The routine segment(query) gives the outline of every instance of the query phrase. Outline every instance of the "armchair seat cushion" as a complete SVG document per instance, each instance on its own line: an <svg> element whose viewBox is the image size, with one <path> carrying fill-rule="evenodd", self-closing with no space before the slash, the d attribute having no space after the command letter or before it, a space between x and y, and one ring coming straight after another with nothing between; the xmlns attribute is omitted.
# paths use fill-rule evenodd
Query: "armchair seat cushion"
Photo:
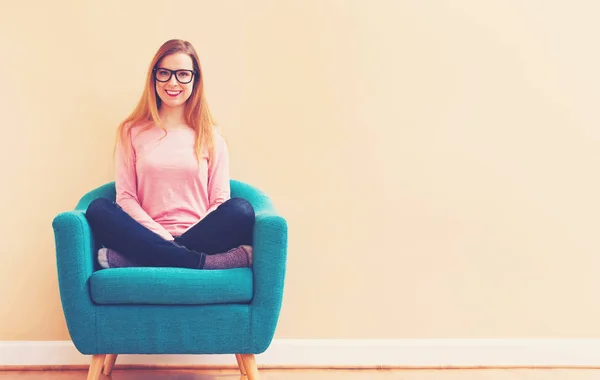
<svg viewBox="0 0 600 380"><path fill-rule="evenodd" d="M197 305L243 303L248 303L252 300L253 292L253 274L251 268L241 268L222 270L206 270L174 268L136 267L134 268L114 268L95 271L90 278L90 290L92 301L97 304L111 305L118 304L125 305L129 304L166 305Z"/></svg>

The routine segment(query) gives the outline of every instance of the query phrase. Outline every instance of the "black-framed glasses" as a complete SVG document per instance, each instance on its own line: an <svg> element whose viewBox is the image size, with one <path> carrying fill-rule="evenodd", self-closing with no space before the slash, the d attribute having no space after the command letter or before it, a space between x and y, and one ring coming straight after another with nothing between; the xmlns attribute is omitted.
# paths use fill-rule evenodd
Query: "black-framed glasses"
<svg viewBox="0 0 600 380"><path fill-rule="evenodd" d="M154 68L154 73L155 79L160 82L168 82L171 78L173 74L175 74L176 80L182 84L186 84L191 82L194 76L195 72L194 70L171 70L164 68Z"/></svg>

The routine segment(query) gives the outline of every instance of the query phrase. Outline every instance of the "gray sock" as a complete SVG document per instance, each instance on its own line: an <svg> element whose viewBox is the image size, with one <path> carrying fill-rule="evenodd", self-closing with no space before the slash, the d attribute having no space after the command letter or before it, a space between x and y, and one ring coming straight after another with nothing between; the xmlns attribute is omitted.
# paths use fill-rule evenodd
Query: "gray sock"
<svg viewBox="0 0 600 380"><path fill-rule="evenodd" d="M244 268L252 266L252 247L248 245L242 245L226 252L210 255L206 255L206 257L203 269L221 269Z"/></svg>
<svg viewBox="0 0 600 380"><path fill-rule="evenodd" d="M101 267L106 269L111 268L134 267L139 265L137 265L116 251L109 248L101 248L98 252L98 261Z"/></svg>

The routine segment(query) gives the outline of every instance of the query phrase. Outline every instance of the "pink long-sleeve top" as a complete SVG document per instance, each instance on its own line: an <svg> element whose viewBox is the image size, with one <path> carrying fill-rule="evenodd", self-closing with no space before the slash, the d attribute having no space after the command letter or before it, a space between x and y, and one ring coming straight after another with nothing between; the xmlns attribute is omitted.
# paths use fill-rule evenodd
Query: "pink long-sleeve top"
<svg viewBox="0 0 600 380"><path fill-rule="evenodd" d="M117 144L115 168L116 201L119 206L138 222L167 240L172 240L196 224L221 204L230 198L229 156L224 138L219 133L214 132L214 151L213 160L208 165L208 151L205 150L199 165L195 152L195 132L190 128L168 130L166 137L163 129L154 126L150 129L141 131L141 125L131 128L129 149L125 149L122 144Z"/></svg>

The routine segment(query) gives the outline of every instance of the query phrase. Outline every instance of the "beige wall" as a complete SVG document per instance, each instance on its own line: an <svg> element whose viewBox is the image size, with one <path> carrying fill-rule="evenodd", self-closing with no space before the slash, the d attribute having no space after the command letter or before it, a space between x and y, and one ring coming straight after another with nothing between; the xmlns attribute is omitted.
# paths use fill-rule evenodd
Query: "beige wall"
<svg viewBox="0 0 600 380"><path fill-rule="evenodd" d="M301 1L182 1L171 4L160 1L37 1L35 11L13 0L3 1L0 15L2 159L0 266L0 340L68 340L58 295L51 220L58 212L71 208L85 191L112 179L111 149L115 126L137 102L149 60L162 42L172 37L189 39L197 48L203 62L211 105L230 141L233 176L254 184L268 192L290 223L289 270L278 338L374 338L599 337L600 307L595 297L600 286L600 178L600 119L597 104L600 99L599 3L595 1L436 1L355 0Z"/></svg>

